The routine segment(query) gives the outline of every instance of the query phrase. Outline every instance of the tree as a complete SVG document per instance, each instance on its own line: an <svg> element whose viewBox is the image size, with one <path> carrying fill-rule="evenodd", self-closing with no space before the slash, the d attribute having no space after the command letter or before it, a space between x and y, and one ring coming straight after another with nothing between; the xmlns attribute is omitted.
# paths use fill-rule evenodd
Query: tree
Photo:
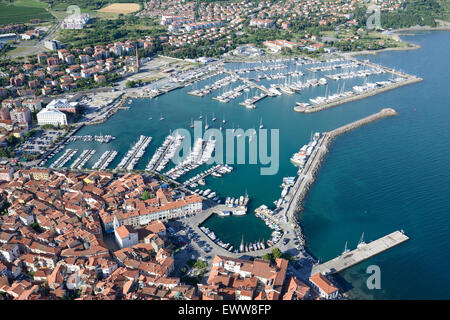
<svg viewBox="0 0 450 320"><path fill-rule="evenodd" d="M278 248L274 248L272 251L272 255L274 259L277 259L282 257L282 253L280 249Z"/></svg>
<svg viewBox="0 0 450 320"><path fill-rule="evenodd" d="M263 255L262 258L264 260L268 261L272 261L272 254L268 253L267 253Z"/></svg>
<svg viewBox="0 0 450 320"><path fill-rule="evenodd" d="M143 200L144 201L150 199L151 197L150 193L148 192L150 191L145 191L142 193L141 200Z"/></svg>
<svg viewBox="0 0 450 320"><path fill-rule="evenodd" d="M136 82L132 80L128 80L127 82L126 80L126 87L128 88L132 88L136 86Z"/></svg>

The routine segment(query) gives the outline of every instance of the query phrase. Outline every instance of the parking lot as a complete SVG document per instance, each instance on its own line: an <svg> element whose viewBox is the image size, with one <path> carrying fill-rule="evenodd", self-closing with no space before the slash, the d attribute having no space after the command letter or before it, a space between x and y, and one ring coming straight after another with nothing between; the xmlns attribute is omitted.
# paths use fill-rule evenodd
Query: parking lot
<svg viewBox="0 0 450 320"><path fill-rule="evenodd" d="M51 130L35 129L34 134L30 138L26 139L24 143L15 149L16 154L21 155L25 153L32 155L41 154L45 152L53 143L65 133L65 130Z"/></svg>

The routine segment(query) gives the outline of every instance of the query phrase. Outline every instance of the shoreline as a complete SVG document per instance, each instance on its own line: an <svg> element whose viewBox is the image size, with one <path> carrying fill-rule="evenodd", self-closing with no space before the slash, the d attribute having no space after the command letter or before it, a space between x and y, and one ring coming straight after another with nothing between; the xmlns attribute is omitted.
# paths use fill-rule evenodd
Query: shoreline
<svg viewBox="0 0 450 320"><path fill-rule="evenodd" d="M357 51L342 53L343 56L368 55L375 55L382 52L391 51L404 51L420 49L422 47L416 44L404 41L399 37L402 35L408 35L404 32L415 31L450 31L450 21L448 26L431 27L429 26L417 26L405 28L394 29L390 31L391 35L391 38L407 45L406 47L399 47L387 48L376 50L367 50Z"/></svg>

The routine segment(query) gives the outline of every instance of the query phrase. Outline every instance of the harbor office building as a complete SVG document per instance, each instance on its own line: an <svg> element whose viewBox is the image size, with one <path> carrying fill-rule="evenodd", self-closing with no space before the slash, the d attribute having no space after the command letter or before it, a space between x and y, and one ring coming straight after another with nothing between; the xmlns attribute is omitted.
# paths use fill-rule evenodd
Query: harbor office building
<svg viewBox="0 0 450 320"><path fill-rule="evenodd" d="M113 231L121 226L128 225L136 228L144 226L155 220L167 221L167 220L186 216L187 215L195 214L201 212L202 208L202 198L198 195L190 195L181 199L156 206L150 206L140 209L142 208L126 211L117 211L113 213L113 219L109 216L101 215L102 222L107 233Z"/></svg>

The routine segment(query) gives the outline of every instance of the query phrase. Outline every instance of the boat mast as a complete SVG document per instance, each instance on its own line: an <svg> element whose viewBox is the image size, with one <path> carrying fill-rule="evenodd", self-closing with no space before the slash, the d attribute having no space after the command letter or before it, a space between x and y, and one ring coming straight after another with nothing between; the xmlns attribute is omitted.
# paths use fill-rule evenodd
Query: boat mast
<svg viewBox="0 0 450 320"><path fill-rule="evenodd" d="M362 245L360 244L365 244L364 239L364 232L363 232L360 239L358 243L358 246Z"/></svg>

